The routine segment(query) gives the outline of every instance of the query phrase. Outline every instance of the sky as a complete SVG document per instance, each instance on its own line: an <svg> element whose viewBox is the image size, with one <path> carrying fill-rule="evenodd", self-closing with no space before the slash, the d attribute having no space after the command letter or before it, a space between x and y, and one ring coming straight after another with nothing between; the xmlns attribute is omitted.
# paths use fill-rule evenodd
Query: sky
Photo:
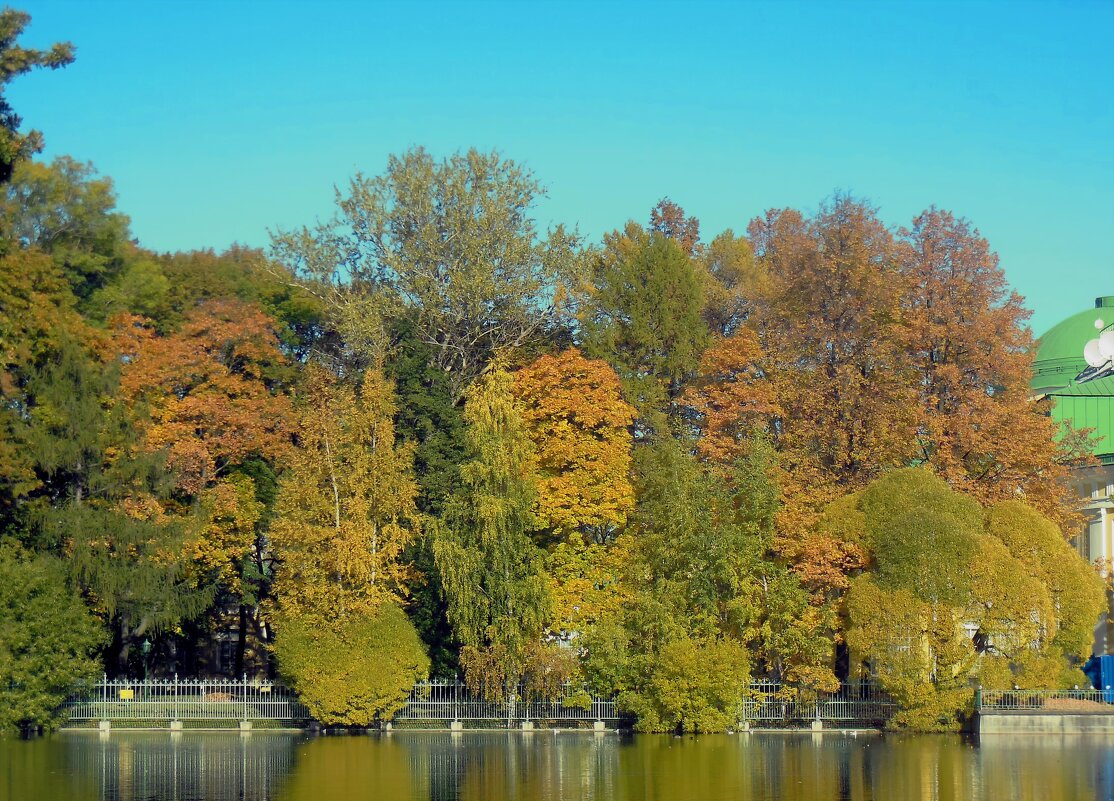
<svg viewBox="0 0 1114 801"><path fill-rule="evenodd" d="M1036 334L1114 290L1114 2L566 2L80 2L5 0L33 15L21 45L43 47L63 39L76 44L77 62L61 71L29 74L11 83L6 96L25 123L46 135L45 158L67 153L114 179L120 204L141 244L159 251L268 243L270 230L311 224L332 214L335 192L357 172L380 174L389 156L420 144L439 157L474 146L526 164L548 191L535 212L541 225L565 222L593 241L632 218L645 222L655 202L667 195L699 218L706 240L728 227L740 232L768 208L794 207L810 213L837 190L870 201L887 224L898 228L932 204L972 220L998 253L1009 281L1027 300Z"/></svg>

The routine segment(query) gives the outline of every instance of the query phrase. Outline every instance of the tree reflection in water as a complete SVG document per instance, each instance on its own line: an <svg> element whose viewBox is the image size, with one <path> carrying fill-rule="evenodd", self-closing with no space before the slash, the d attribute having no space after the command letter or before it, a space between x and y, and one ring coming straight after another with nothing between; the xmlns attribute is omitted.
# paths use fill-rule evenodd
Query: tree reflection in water
<svg viewBox="0 0 1114 801"><path fill-rule="evenodd" d="M311 801L386 799L393 801L586 801L660 799L695 801L843 799L847 801L997 801L1069 801L1114 798L1114 738L997 736L979 743L956 736L781 732L691 737L624 736L586 732L443 732L397 731L391 734L316 736L294 733L110 733L69 733L28 741L0 739L0 801L102 800Z"/></svg>

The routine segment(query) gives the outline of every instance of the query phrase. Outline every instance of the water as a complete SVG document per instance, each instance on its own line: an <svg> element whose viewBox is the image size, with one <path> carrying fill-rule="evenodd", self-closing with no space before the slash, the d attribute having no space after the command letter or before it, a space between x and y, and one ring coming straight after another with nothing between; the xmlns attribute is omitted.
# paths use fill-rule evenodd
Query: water
<svg viewBox="0 0 1114 801"><path fill-rule="evenodd" d="M873 734L758 733L684 738L539 731L534 733L469 732L458 734L409 731L383 735L320 737L291 733L110 733L68 732L36 740L0 739L0 801L172 800L309 801L380 799L395 801L609 800L684 801L821 801L828 798L861 801L1076 801L1114 798L1114 738L999 736L978 743L955 736L884 736Z"/></svg>

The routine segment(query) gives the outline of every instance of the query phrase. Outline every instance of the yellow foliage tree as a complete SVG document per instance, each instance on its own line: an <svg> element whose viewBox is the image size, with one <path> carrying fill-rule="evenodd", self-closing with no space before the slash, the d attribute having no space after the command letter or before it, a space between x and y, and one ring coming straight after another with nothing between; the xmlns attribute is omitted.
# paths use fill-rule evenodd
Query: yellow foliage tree
<svg viewBox="0 0 1114 801"><path fill-rule="evenodd" d="M310 368L305 409L300 420L299 446L290 457L290 466L280 486L276 519L271 528L271 542L281 563L274 588L279 616L316 617L326 621L349 615L370 614L384 601L402 599L411 568L400 557L419 529L412 446L396 444L392 419L395 412L392 387L378 370L370 370L357 389L333 381L320 369Z"/></svg>
<svg viewBox="0 0 1114 801"><path fill-rule="evenodd" d="M539 528L562 534L581 532L600 543L624 523L634 507L634 493L630 482L631 438L629 431L635 410L623 400L618 376L604 360L588 360L574 347L556 356L546 355L514 373L514 391L537 458L537 493L534 510Z"/></svg>

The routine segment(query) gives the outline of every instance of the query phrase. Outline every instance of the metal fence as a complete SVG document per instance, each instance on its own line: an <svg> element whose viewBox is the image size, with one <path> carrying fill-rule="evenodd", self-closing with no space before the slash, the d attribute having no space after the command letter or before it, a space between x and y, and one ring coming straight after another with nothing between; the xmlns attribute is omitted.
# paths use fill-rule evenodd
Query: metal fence
<svg viewBox="0 0 1114 801"><path fill-rule="evenodd" d="M617 724L628 718L618 710L615 700L596 698L588 695L580 684L565 683L556 699L526 698L522 688L517 688L498 699L485 698L472 693L463 682L434 680L417 683L410 693L407 703L393 718L398 725L458 721L464 723L496 723L510 727L529 721L545 726L576 726L592 724L597 721Z"/></svg>
<svg viewBox="0 0 1114 801"><path fill-rule="evenodd" d="M750 723L770 726L781 725L789 726L814 721L845 726L852 725L882 726L897 710L894 700L873 683L865 681L842 684L836 692L825 693L802 690L791 691L780 683L764 681L751 682L750 690L743 702L743 719Z"/></svg>
<svg viewBox="0 0 1114 801"><path fill-rule="evenodd" d="M277 684L244 678L236 680L171 679L153 680L105 679L74 691L63 707L73 725L107 720L134 726L165 726L171 721L235 722L243 721L303 724L312 720L308 710L291 690ZM581 727L601 721L610 726L625 726L634 721L614 700L590 696L580 684L565 683L553 698L528 697L520 686L494 699L472 693L463 682L438 680L417 683L392 722L401 727L441 727L457 721L469 728L517 727L527 721L542 727ZM767 726L792 726L815 721L837 725L881 725L897 710L894 701L874 685L867 682L844 684L834 694L791 690L777 682L754 681L739 704L740 721ZM1019 709L1023 699L1014 691L1009 702ZM988 703L1003 703L991 692L983 695Z"/></svg>
<svg viewBox="0 0 1114 801"><path fill-rule="evenodd" d="M1114 706L1108 700L1109 694L1104 690L1082 689L1058 691L1042 690L987 690L983 689L976 692L976 711L993 713L1018 711L1075 712L1085 712L1101 714L1114 714Z"/></svg>
<svg viewBox="0 0 1114 801"><path fill-rule="evenodd" d="M248 680L246 676L242 679L177 679L155 680L103 679L90 686L78 688L65 703L64 708L70 722L106 721L125 721L137 723L164 724L173 721L269 721L300 724L311 719L308 710L290 689L266 681Z"/></svg>

